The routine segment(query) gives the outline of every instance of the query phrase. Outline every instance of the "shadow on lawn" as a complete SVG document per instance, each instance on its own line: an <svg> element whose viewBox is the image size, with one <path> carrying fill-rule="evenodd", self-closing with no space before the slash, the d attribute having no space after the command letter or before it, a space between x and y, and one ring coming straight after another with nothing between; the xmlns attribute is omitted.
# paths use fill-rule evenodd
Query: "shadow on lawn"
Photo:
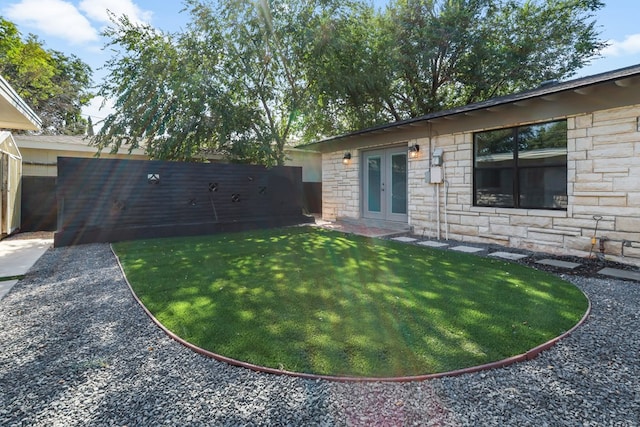
<svg viewBox="0 0 640 427"><path fill-rule="evenodd" d="M290 228L192 239L166 239L118 244L116 248L132 286L149 309L165 326L186 340L221 355L263 366L325 375L386 376L422 375L477 365L523 353L571 328L586 311L586 299L578 289L554 276L518 265L495 260L311 228Z"/></svg>

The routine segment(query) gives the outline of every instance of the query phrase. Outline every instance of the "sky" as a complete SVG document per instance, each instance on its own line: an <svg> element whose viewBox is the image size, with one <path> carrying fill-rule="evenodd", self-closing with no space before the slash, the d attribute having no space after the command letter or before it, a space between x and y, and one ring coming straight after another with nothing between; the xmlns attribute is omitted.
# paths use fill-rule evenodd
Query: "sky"
<svg viewBox="0 0 640 427"><path fill-rule="evenodd" d="M44 44L45 48L60 51L67 55L74 54L94 69L94 83L99 84L106 71L99 69L110 57L109 51L104 49L105 41L100 35L101 31L111 24L107 10L118 16L125 14L134 22L143 22L165 31L178 31L185 28L190 16L182 10L184 6L182 0L0 0L0 16L16 24L23 37L35 33ZM578 71L574 78L587 76L628 66L640 64L640 22L637 17L640 12L640 2L636 0L604 0L605 6L594 16L601 38L610 44L601 53L601 57L592 61L590 65ZM96 98L91 104L83 109L83 114L92 116L92 120L95 125L108 114L109 105L100 109L103 100ZM387 0L373 0L373 4L382 8Z"/></svg>

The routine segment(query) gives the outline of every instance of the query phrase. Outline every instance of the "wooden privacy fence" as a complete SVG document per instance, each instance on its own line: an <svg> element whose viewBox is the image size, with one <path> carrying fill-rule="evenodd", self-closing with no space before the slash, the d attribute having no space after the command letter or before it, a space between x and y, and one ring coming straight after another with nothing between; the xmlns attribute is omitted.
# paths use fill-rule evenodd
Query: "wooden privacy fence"
<svg viewBox="0 0 640 427"><path fill-rule="evenodd" d="M58 204L58 222L54 240L55 247L96 242L110 242L143 238L197 235L219 232L282 226L311 222L312 218L302 214L302 176L300 167L277 167L269 168L253 165L191 163L110 159L90 159L59 157L56 192Z"/></svg>

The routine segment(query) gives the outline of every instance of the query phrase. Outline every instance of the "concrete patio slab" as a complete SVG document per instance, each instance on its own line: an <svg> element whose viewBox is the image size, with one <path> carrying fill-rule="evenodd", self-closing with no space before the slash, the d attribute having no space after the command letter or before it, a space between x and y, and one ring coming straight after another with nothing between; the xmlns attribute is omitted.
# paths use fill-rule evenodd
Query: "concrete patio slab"
<svg viewBox="0 0 640 427"><path fill-rule="evenodd" d="M400 242L406 242L404 243L414 242L418 240L419 239L403 236L399 236L401 237L395 237L390 240L392 240Z"/></svg>
<svg viewBox="0 0 640 427"><path fill-rule="evenodd" d="M493 252L488 255L488 256L500 258L514 261L522 259L528 257L528 255L521 254L517 253L507 252Z"/></svg>
<svg viewBox="0 0 640 427"><path fill-rule="evenodd" d="M443 248L449 246L449 244L435 241L422 241L417 244L420 245L435 248Z"/></svg>
<svg viewBox="0 0 640 427"><path fill-rule="evenodd" d="M484 251L485 249L475 247L471 247L462 245L458 246L452 247L449 249L453 250L466 253L475 253Z"/></svg>
<svg viewBox="0 0 640 427"><path fill-rule="evenodd" d="M7 239L0 241L0 277L11 277L24 275L47 250L54 244L52 239L39 239L17 239L15 240Z"/></svg>
<svg viewBox="0 0 640 427"><path fill-rule="evenodd" d="M580 266L581 264L569 262L553 259L543 259L536 262L537 264L541 264L560 268L569 269L574 269Z"/></svg>
<svg viewBox="0 0 640 427"><path fill-rule="evenodd" d="M634 280L640 282L640 272L631 271L612 268L605 268L597 272L599 274L618 278Z"/></svg>
<svg viewBox="0 0 640 427"><path fill-rule="evenodd" d="M9 291L18 281L19 280L10 280L8 281L0 281L0 301Z"/></svg>

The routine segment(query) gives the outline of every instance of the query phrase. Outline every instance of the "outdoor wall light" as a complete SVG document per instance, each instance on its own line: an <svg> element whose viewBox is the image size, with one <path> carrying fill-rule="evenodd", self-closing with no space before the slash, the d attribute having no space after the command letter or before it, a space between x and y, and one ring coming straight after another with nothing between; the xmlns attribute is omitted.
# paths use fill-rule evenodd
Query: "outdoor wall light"
<svg viewBox="0 0 640 427"><path fill-rule="evenodd" d="M350 152L346 152L343 157L343 159L342 161L344 165L348 165L350 162L351 158L351 154Z"/></svg>
<svg viewBox="0 0 640 427"><path fill-rule="evenodd" d="M413 144L415 145L410 146L408 152L409 150L409 157L413 159L418 157L419 149L419 145L417 144Z"/></svg>

